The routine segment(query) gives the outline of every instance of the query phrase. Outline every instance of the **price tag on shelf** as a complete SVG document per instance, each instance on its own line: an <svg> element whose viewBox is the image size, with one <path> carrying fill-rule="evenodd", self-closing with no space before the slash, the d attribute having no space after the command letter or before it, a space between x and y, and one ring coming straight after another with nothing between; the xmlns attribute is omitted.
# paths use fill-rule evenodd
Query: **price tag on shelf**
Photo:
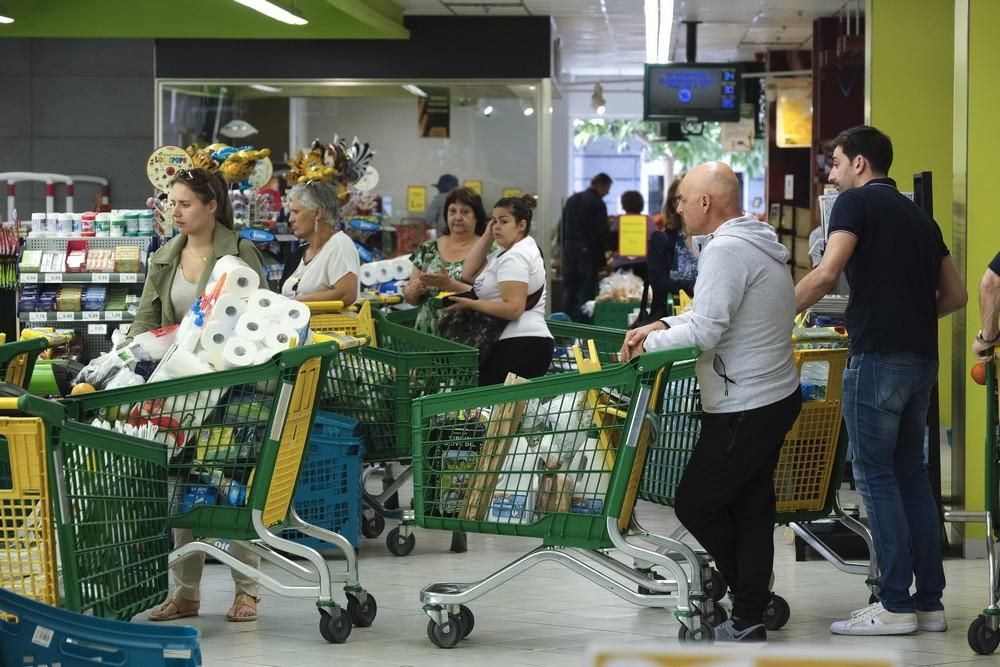
<svg viewBox="0 0 1000 667"><path fill-rule="evenodd" d="M85 311L80 315L82 315L81 319L85 321L93 321L100 320L101 316L100 312L96 311Z"/></svg>
<svg viewBox="0 0 1000 667"><path fill-rule="evenodd" d="M134 283L138 282L138 275L134 273L124 273L120 275L120 283Z"/></svg>
<svg viewBox="0 0 1000 667"><path fill-rule="evenodd" d="M88 334L104 335L107 334L107 324L88 324L87 331Z"/></svg>
<svg viewBox="0 0 1000 667"><path fill-rule="evenodd" d="M19 276L22 283L38 283L38 273L23 273Z"/></svg>
<svg viewBox="0 0 1000 667"><path fill-rule="evenodd" d="M128 306L127 310L130 315L134 316L138 313L138 309L137 305L133 304Z"/></svg>
<svg viewBox="0 0 1000 667"><path fill-rule="evenodd" d="M110 283L110 275L103 273L93 273L92 276L92 283Z"/></svg>
<svg viewBox="0 0 1000 667"><path fill-rule="evenodd" d="M56 319L61 322L66 321L71 321L75 320L75 312L56 312Z"/></svg>
<svg viewBox="0 0 1000 667"><path fill-rule="evenodd" d="M29 315L29 322L46 322L48 319L48 312L30 312Z"/></svg>
<svg viewBox="0 0 1000 667"><path fill-rule="evenodd" d="M63 282L63 273L45 273L44 276L44 283L59 283Z"/></svg>
<svg viewBox="0 0 1000 667"><path fill-rule="evenodd" d="M122 321L122 311L105 311L105 319L109 321Z"/></svg>

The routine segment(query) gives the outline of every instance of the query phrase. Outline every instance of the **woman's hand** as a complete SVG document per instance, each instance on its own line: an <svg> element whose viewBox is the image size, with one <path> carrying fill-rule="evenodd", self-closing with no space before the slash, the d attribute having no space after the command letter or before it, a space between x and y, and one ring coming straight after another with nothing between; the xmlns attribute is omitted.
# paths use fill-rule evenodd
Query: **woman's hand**
<svg viewBox="0 0 1000 667"><path fill-rule="evenodd" d="M452 280L448 274L442 272L440 273L423 273L420 278L421 283L421 287L425 289L430 288L445 289L451 284Z"/></svg>
<svg viewBox="0 0 1000 667"><path fill-rule="evenodd" d="M478 300L466 297L454 296L455 295L447 297L452 304L445 309L448 310L459 310L476 309L471 305L478 302Z"/></svg>
<svg viewBox="0 0 1000 667"><path fill-rule="evenodd" d="M649 333L660 330L664 330L668 327L663 321L658 321L648 325L631 330L627 333L622 347L620 351L620 357L623 362L640 355L643 351L643 345L645 340Z"/></svg>

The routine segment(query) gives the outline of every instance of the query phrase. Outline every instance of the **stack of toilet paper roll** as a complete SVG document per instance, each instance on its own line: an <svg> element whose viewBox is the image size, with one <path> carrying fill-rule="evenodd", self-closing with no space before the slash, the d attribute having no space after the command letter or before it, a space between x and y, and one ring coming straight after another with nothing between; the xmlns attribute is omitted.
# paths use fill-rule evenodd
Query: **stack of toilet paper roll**
<svg viewBox="0 0 1000 667"><path fill-rule="evenodd" d="M278 352L304 344L307 338L310 312L307 306L267 290L256 289L245 299L219 300L205 324L200 341L202 356L217 369L229 369L262 363Z"/></svg>
<svg viewBox="0 0 1000 667"><path fill-rule="evenodd" d="M393 259L365 264L360 267L360 281L365 287L370 287L393 281L406 280L410 277L414 265L406 256Z"/></svg>

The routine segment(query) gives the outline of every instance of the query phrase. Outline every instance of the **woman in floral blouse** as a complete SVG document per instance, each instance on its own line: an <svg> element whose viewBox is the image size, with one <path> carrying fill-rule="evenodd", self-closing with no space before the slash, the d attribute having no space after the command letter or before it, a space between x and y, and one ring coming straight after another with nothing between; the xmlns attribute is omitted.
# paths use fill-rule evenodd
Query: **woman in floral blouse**
<svg viewBox="0 0 1000 667"><path fill-rule="evenodd" d="M449 192L445 205L447 228L440 238L422 243L410 257L414 267L403 295L407 303L420 306L415 325L417 330L437 335L439 321L444 311L430 304L428 300L439 292L460 292L468 290L470 286L461 282L463 262L467 254L485 229L486 215L480 196L468 187L456 187Z"/></svg>

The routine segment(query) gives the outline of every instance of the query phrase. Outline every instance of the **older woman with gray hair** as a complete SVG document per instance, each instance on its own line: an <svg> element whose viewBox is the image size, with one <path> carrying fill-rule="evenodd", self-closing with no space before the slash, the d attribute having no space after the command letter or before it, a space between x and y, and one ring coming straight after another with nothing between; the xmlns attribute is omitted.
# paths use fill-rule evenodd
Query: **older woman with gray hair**
<svg viewBox="0 0 1000 667"><path fill-rule="evenodd" d="M284 296L302 301L342 301L347 305L354 303L359 295L360 258L353 242L345 233L339 230L339 202L336 188L330 184L314 181L292 187L290 194L290 222L292 233L303 242L298 251L287 264L281 283L281 292Z"/></svg>

